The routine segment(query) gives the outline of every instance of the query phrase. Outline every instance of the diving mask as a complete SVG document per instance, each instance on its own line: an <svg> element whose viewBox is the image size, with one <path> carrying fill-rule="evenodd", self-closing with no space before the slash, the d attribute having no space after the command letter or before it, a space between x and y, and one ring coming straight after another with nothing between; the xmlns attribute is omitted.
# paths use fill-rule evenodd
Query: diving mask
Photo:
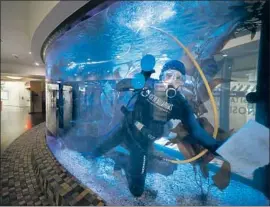
<svg viewBox="0 0 270 207"><path fill-rule="evenodd" d="M175 70L166 70L161 76L161 80L168 85L172 85L174 88L178 88L180 86L184 85L186 79L184 75L182 75L179 71Z"/></svg>

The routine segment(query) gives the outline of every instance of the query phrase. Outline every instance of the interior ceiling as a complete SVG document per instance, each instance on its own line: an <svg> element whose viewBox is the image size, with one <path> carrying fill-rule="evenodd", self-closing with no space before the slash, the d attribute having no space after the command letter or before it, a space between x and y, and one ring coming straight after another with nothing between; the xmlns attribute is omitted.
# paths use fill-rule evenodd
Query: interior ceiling
<svg viewBox="0 0 270 207"><path fill-rule="evenodd" d="M255 53L258 53L259 49L259 41L254 41L241 45L222 51L224 52L229 56L237 58L238 57L251 55Z"/></svg>
<svg viewBox="0 0 270 207"><path fill-rule="evenodd" d="M216 56L215 54L215 59L218 61L224 58L223 55L223 54L227 54L227 57L225 58L237 58L246 57L248 56L254 60L254 62L257 62L257 59L253 59L257 57L254 56L254 54L258 54L259 50L259 41L251 41L251 42L234 47L224 50L218 54Z"/></svg>
<svg viewBox="0 0 270 207"><path fill-rule="evenodd" d="M11 74L3 74L2 72L1 77L1 81L14 81L12 82L20 81L25 82L37 80L42 81L44 81L44 77L40 76L41 77L33 76L26 76L28 77L16 76L17 77L21 77L21 79L12 79L8 77L11 76L15 76Z"/></svg>
<svg viewBox="0 0 270 207"><path fill-rule="evenodd" d="M221 60L224 58L221 54L225 54L229 55L225 58L233 58L234 62L234 66L232 69L232 79L236 78L247 79L249 74L253 74L256 73L256 69L258 60L259 46L259 41L253 41L251 42L227 49L222 51L222 53L215 56L216 61L217 60Z"/></svg>
<svg viewBox="0 0 270 207"><path fill-rule="evenodd" d="M29 54L30 50L30 46L29 23L29 7L30 1L1 1L1 61L3 63L14 63L33 66L35 62L31 54ZM18 58L14 57L13 54L17 55Z"/></svg>

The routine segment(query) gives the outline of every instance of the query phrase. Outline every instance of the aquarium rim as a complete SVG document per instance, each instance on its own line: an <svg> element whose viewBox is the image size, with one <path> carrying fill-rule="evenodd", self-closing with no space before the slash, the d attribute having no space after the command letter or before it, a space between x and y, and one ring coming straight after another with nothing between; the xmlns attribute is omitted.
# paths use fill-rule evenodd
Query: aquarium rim
<svg viewBox="0 0 270 207"><path fill-rule="evenodd" d="M90 0L84 5L73 13L58 25L47 37L43 43L41 47L40 54L41 59L44 64L46 64L45 58L46 56L48 47L53 44L54 41L63 35L77 24L92 17L106 9L113 4L119 2L119 0ZM247 30L244 30L237 34L237 38L245 35L249 33ZM260 31L260 26L256 29ZM222 0L213 0L216 1L224 1ZM191 0L183 0L186 1L193 1Z"/></svg>
<svg viewBox="0 0 270 207"><path fill-rule="evenodd" d="M118 1L114 0L90 0L90 1L76 11L68 17L53 30L48 36L45 40L41 47L40 56L43 63L45 64L45 59L47 52L48 47L53 44L54 41L71 29L77 24L94 16L100 12L107 8L114 3Z"/></svg>

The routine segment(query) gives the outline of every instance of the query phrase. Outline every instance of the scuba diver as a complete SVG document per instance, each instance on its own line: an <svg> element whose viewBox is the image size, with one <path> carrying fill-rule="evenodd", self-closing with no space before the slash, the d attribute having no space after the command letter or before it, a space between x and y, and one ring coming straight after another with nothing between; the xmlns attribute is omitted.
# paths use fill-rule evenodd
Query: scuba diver
<svg viewBox="0 0 270 207"><path fill-rule="evenodd" d="M176 119L181 120L184 126L186 127L192 138L191 142L195 142L206 148L211 152L215 154L216 149L224 142L216 140L205 131L200 125L196 119L192 110L187 101L179 90L185 81L185 67L183 63L177 60L172 60L168 62L163 66L159 80L150 79L151 74L154 73L155 60L154 56L147 54L141 60L141 74L133 79L124 79L119 82L115 88L119 91L133 91L133 95L126 107L122 106L121 110L125 115L122 123L119 129L111 134L106 140L95 148L89 155L94 158L103 155L113 148L124 143L130 153L128 166L126 167L125 172L127 178L129 190L134 196L138 197L142 195L144 191L148 163L154 141L162 137L166 123L172 119Z"/></svg>

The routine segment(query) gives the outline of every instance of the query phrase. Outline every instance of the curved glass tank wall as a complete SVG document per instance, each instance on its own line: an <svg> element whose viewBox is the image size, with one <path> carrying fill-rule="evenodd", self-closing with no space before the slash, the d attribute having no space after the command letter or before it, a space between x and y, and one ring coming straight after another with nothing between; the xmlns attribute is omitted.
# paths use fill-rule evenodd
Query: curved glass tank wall
<svg viewBox="0 0 270 207"><path fill-rule="evenodd" d="M140 61L145 54L152 54L156 58L155 71L150 77L158 81L163 65L170 60L181 60L186 66L186 80L181 90L197 117L203 117L213 129L214 119L212 107L201 77L183 48L178 45L180 40L200 65L213 91L220 118L220 127L224 136L227 137L231 135L230 129L235 128L236 132L249 119L254 117L254 106L243 101L241 112L246 111L247 116L243 119L233 117L229 111L233 104L224 100L225 95L230 100L229 90L242 82L231 82L233 66L227 55L221 51L228 40L243 33L250 34L247 28L255 34L253 25L260 27L260 21L252 15L260 11L263 3L236 1L140 1L133 2L125 1L109 2L90 10L62 29L48 41L45 50L47 106L47 142L51 150L60 163L82 183L97 193L110 205L267 205L267 200L262 193L248 186L248 178L232 168L231 177L224 176L221 180L225 182L225 190L214 175L218 172L223 161L216 159L209 159L209 154L194 163L177 165L160 158L183 159L191 157L192 153L178 139L185 130L181 129L179 120L170 120L164 125L162 135L152 143L147 152L149 156L141 156L128 144L130 136L126 134L118 136L125 136L126 142L115 139L110 144L110 150L98 157L93 157L93 153L98 145L107 141L118 131L125 119L120 107L126 106L135 92L131 91L118 92L115 85L124 79L133 78L131 85L135 88L143 83ZM142 167L142 173L130 179L135 179L135 187L128 184L127 178L131 169ZM254 90L254 80L241 98L237 97L242 100L246 92ZM201 152L201 148L193 149L193 153ZM174 133L169 130L176 127ZM142 180L145 175L145 187ZM140 187L144 188L137 195ZM208 133L214 133L210 128Z"/></svg>

